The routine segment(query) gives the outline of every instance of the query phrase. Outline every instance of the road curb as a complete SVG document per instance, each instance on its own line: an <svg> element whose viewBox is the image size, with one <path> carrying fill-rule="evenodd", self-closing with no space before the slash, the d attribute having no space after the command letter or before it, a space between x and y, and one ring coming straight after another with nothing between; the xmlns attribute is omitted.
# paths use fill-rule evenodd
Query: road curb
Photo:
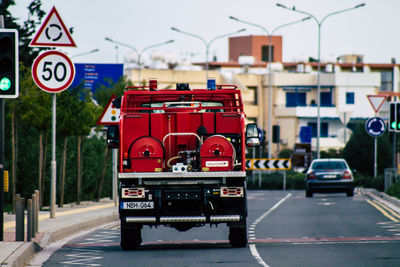
<svg viewBox="0 0 400 267"><path fill-rule="evenodd" d="M375 189L368 189L367 194L371 196L373 198L377 200L383 202L387 202L384 204L389 204L394 206L394 209L398 212L400 212L400 200L395 197L390 196L383 192L378 191Z"/></svg>
<svg viewBox="0 0 400 267"><path fill-rule="evenodd" d="M58 229L54 231L47 231L44 235L40 240L38 244L41 249L56 241L63 239L69 235L95 227L104 224L114 221L118 221L118 215L119 214L115 213L110 215L98 217L88 221L82 222Z"/></svg>
<svg viewBox="0 0 400 267"><path fill-rule="evenodd" d="M24 243L13 252L0 266L19 267L25 266L25 263L31 259L34 255L36 253L40 251L47 246L52 243L62 239L70 235L99 226L105 224L118 220L118 212L114 212L109 215L96 217L90 220L70 225L70 226L60 228L56 230L50 230L45 232L43 236L38 243L34 241Z"/></svg>

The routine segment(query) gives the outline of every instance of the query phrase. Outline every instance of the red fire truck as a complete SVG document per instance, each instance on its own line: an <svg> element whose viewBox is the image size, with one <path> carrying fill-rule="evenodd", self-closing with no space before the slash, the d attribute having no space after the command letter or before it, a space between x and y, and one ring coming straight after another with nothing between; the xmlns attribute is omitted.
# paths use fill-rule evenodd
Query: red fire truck
<svg viewBox="0 0 400 267"><path fill-rule="evenodd" d="M245 145L256 146L259 142L257 124L248 124L245 132L245 118L240 90L233 85L215 85L215 80L208 83L208 89L191 89L187 83L178 83L175 89L157 89L157 81L150 80L150 86L127 87L122 97L113 102L115 106L120 108L120 118L119 125L109 126L107 134L107 143L110 148L119 148L119 211L121 223L121 247L125 250L134 249L142 243L141 230L143 226L156 227L162 225L182 231L208 224L213 225L224 223L229 227L229 242L234 247L242 247L247 245L246 220L247 214L245 158Z"/></svg>

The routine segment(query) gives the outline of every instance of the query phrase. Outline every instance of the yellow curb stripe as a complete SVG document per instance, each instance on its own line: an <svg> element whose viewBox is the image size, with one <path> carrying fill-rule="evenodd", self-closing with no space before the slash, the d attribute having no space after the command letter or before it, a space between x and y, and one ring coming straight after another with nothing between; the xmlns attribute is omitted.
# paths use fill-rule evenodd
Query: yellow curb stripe
<svg viewBox="0 0 400 267"><path fill-rule="evenodd" d="M367 200L367 202L378 210L385 216L391 220L395 222L399 222L399 220L398 220L387 213L386 211L376 204L369 200Z"/></svg>
<svg viewBox="0 0 400 267"><path fill-rule="evenodd" d="M74 214L90 211L102 209L112 207L114 206L114 203L107 203L109 204L98 205L82 208L72 209L72 210L56 212L56 217L60 216L64 216ZM15 229L15 221L4 222L4 229L6 230ZM50 218L50 213L45 213L47 214L43 214L39 215L39 221L45 220ZM24 225L28 224L27 223L27 219L25 215Z"/></svg>
<svg viewBox="0 0 400 267"><path fill-rule="evenodd" d="M396 212L387 206L382 203L380 203L380 202L376 200L372 200L373 202L381 207L391 214L393 216L399 219L400 219L400 215Z"/></svg>

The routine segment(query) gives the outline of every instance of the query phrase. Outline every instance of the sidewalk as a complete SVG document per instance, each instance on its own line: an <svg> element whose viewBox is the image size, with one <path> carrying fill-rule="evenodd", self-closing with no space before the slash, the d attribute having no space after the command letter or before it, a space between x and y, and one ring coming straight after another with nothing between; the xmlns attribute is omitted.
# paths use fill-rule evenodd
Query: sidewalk
<svg viewBox="0 0 400 267"><path fill-rule="evenodd" d="M113 200L106 199L99 202L83 202L79 205L71 204L66 205L62 208L56 208L55 218L51 219L49 211L39 211L39 232L31 242L15 242L15 215L9 214L4 214L4 242L0 242L0 266L11 266L16 267L23 266L25 262L37 252L44 248L53 242L64 238L74 233L114 221L118 221L118 209ZM25 236L26 234L26 222L25 224Z"/></svg>

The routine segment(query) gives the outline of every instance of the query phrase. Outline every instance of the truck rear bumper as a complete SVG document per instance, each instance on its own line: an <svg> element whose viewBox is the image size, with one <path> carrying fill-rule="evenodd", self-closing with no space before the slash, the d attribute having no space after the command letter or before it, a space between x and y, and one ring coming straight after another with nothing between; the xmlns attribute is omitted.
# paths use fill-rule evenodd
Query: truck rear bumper
<svg viewBox="0 0 400 267"><path fill-rule="evenodd" d="M177 223L181 222L200 223L216 223L233 222L237 222L241 220L241 215L212 215L208 221L206 216L160 216L160 224L167 223ZM129 216L124 218L127 223L156 223L156 217L143 217Z"/></svg>

